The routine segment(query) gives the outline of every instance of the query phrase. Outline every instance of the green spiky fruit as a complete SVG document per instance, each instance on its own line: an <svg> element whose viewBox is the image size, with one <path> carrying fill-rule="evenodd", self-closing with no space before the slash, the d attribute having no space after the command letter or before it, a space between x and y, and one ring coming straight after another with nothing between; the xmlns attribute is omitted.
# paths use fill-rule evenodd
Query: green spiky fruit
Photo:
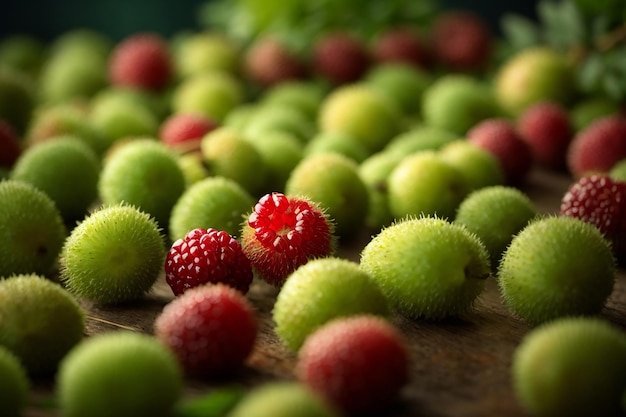
<svg viewBox="0 0 626 417"><path fill-rule="evenodd" d="M216 32L205 31L192 34L181 39L174 51L174 58L177 68L178 75L181 79L203 73L217 70L231 73L235 73L239 70L240 58L238 46L230 39Z"/></svg>
<svg viewBox="0 0 626 417"><path fill-rule="evenodd" d="M371 86L364 84L352 84L337 88L327 95L320 106L318 124L320 130L326 132L337 132L346 134L362 142L371 154L380 150L402 129L400 112L391 100L378 90Z"/></svg>
<svg viewBox="0 0 626 417"><path fill-rule="evenodd" d="M201 141L201 150L205 163L212 175L225 177L234 180L254 196L260 195L266 190L269 171L260 153L252 143L245 139L243 135L230 128L220 127L206 134Z"/></svg>
<svg viewBox="0 0 626 417"><path fill-rule="evenodd" d="M186 190L186 182L185 177L174 153L162 143L151 139L137 139L123 144L110 155L102 169L98 186L98 194L103 204L112 205L124 202L135 206L148 213L154 217L162 228L167 228L172 208L180 196Z"/></svg>
<svg viewBox="0 0 626 417"><path fill-rule="evenodd" d="M51 274L67 234L67 230L60 212L49 196L29 183L10 179L0 181L0 240L5 246L0 252L0 277L23 273Z"/></svg>
<svg viewBox="0 0 626 417"><path fill-rule="evenodd" d="M245 135L252 137L259 137L271 132L279 131L291 134L297 137L303 144L308 142L315 134L317 129L314 121L312 120L296 108L285 105L281 106L276 104L269 106L259 106L247 121L243 131Z"/></svg>
<svg viewBox="0 0 626 417"><path fill-rule="evenodd" d="M203 72L187 78L177 85L172 94L172 108L174 112L198 112L205 115L219 123L223 121L228 113L233 109L244 102L245 98L245 92L241 80L230 73L222 71L214 70L215 71Z"/></svg>
<svg viewBox="0 0 626 417"><path fill-rule="evenodd" d="M322 153L306 157L294 168L289 177L285 186L285 194L292 195L302 195L318 203L335 223L336 233L341 238L349 238L355 235L364 224L368 211L369 195L365 184L358 174L358 165L352 160L342 155L335 153Z"/></svg>
<svg viewBox="0 0 626 417"><path fill-rule="evenodd" d="M85 143L80 139L74 136L61 136L26 149L15 164L11 175L13 179L30 183L47 194L55 203L62 216L68 224L83 218L98 195L98 181L101 167L98 155Z"/></svg>
<svg viewBox="0 0 626 417"><path fill-rule="evenodd" d="M445 129L422 125L405 131L393 137L384 149L385 152L393 153L401 156L405 156L418 151L427 150L438 150L451 142L461 139L462 137Z"/></svg>
<svg viewBox="0 0 626 417"><path fill-rule="evenodd" d="M17 274L0 281L0 344L15 354L29 373L42 375L55 372L60 361L82 338L85 330L85 315L75 298L60 285L36 274Z"/></svg>
<svg viewBox="0 0 626 417"><path fill-rule="evenodd" d="M498 270L498 279L502 296L508 308L515 314L531 324L537 324L563 316L595 314L601 310L612 291L616 272L615 262L610 245L596 227L577 218L562 216L548 216L532 222L516 235L503 255Z"/></svg>
<svg viewBox="0 0 626 417"><path fill-rule="evenodd" d="M304 385L300 383L282 381L284 382L273 382L262 385L254 389L245 396L234 408L228 415L230 417L264 417L268 416L277 417L291 417L295 415L302 417L339 417L338 411L336 411L316 394Z"/></svg>
<svg viewBox="0 0 626 417"><path fill-rule="evenodd" d="M152 287L162 269L166 251L163 237L156 221L146 213L133 206L125 205L113 205L96 210L74 228L65 242L60 257L61 271L60 279L73 294L100 304L114 304L139 299Z"/></svg>
<svg viewBox="0 0 626 417"><path fill-rule="evenodd" d="M4 119L7 122L20 134L25 132L29 123L35 104L35 89L34 82L26 76L16 70L0 66L0 119Z"/></svg>
<svg viewBox="0 0 626 417"><path fill-rule="evenodd" d="M448 130L459 135L464 135L471 128L484 119L495 117L501 113L494 95L490 87L478 80L468 75L455 74L443 75L429 86L423 96L423 121L430 126Z"/></svg>
<svg viewBox="0 0 626 417"><path fill-rule="evenodd" d="M345 134L336 132L320 132L312 137L305 146L305 156L327 152L335 152L347 157L359 164L370 155L369 150L359 141Z"/></svg>
<svg viewBox="0 0 626 417"><path fill-rule="evenodd" d="M574 70L574 66L569 63L565 55L555 50L542 46L524 49L512 57L501 66L495 79L494 89L498 102L510 114L517 115L530 105L542 101L551 101L566 104L572 99L575 93L576 85Z"/></svg>
<svg viewBox="0 0 626 417"><path fill-rule="evenodd" d="M470 191L490 186L500 185L504 184L505 180L504 173L501 166L500 160L492 153L466 140L459 139L443 146L440 150L439 154L441 158L459 170L464 176Z"/></svg>
<svg viewBox="0 0 626 417"><path fill-rule="evenodd" d="M372 276L379 285L394 310L410 318L437 320L461 314L470 308L475 300L483 291L485 279L490 276L490 266L487 250L478 238L462 226L434 217L421 217L403 220L385 228L369 242L361 252L361 268Z"/></svg>
<svg viewBox="0 0 626 417"><path fill-rule="evenodd" d="M389 311L386 299L372 278L353 261L332 257L313 259L298 268L287 278L278 295L272 312L276 331L282 342L291 350L297 351L308 335L331 319L362 313L369 313L386 317Z"/></svg>
<svg viewBox="0 0 626 417"><path fill-rule="evenodd" d="M485 245L490 255L492 269L496 270L501 257L515 235L521 231L531 221L538 215L537 209L529 197L517 188L505 186L489 186L473 192L466 197L458 208L454 222L462 225L478 236Z"/></svg>
<svg viewBox="0 0 626 417"><path fill-rule="evenodd" d="M597 318L564 318L549 322L531 331L516 348L513 358L512 368L513 386L519 400L524 409L534 416L548 417L567 416L575 417L600 416L616 416L623 415L622 403L626 385L626 337L622 329L607 321Z"/></svg>
<svg viewBox="0 0 626 417"><path fill-rule="evenodd" d="M233 236L239 235L244 216L249 212L255 203L255 199L246 190L233 180L222 177L208 177L190 186L179 198L172 210L169 225L169 234L172 241L182 238L190 231L195 228L212 228L224 231Z"/></svg>
<svg viewBox="0 0 626 417"><path fill-rule="evenodd" d="M398 219L409 216L432 215L453 219L457 208L470 190L467 180L460 170L445 160L435 151L421 151L408 156L400 161L390 174L387 181L389 204L391 214Z"/></svg>
<svg viewBox="0 0 626 417"><path fill-rule="evenodd" d="M99 335L86 339L68 354L62 362L57 377L57 389L60 407L65 417L107 417L111 416L126 417L148 416L161 417L170 416L175 405L180 398L182 391L182 372L174 356L166 346L150 335L125 331L119 331Z"/></svg>
<svg viewBox="0 0 626 417"><path fill-rule="evenodd" d="M30 383L25 369L17 356L7 349L0 346L0 409L2 409L3 416L10 417L18 417L22 416L28 400Z"/></svg>
<svg viewBox="0 0 626 417"><path fill-rule="evenodd" d="M321 85L312 81L302 80L288 80L274 86L273 88L266 90L261 99L262 105L267 107L278 106L282 108L291 107L297 110L311 121L316 121L319 109L326 93L324 89Z"/></svg>

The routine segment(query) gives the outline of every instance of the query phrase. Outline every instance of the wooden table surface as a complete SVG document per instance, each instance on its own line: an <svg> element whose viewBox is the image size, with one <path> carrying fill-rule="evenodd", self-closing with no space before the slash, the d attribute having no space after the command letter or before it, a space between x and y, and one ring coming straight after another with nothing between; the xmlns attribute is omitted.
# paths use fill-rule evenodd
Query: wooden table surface
<svg viewBox="0 0 626 417"><path fill-rule="evenodd" d="M527 416L515 398L510 379L510 366L513 352L530 327L510 314L502 302L494 278L489 278L486 290L477 300L475 308L461 317L438 322L414 321L398 316L392 318L409 340L412 357L411 381L397 402L385 415L393 417L419 416L426 417L445 417ZM242 372L228 381L187 380L186 395L190 397L204 393L222 384L238 383L250 387L275 379L294 379L295 354L283 347L273 331L271 311L278 290L256 280L247 295L257 310L260 323L260 332L256 347ZM88 313L87 335L122 329L151 333L154 319L173 296L164 279L160 279L149 296L145 300L126 306L98 308L88 303L82 303ZM567 175L557 175L537 170L532 172L524 189L542 213L557 213L561 196L573 180ZM621 326L626 328L626 276L620 270L614 291L601 315ZM34 383L31 407L26 412L27 417L56 416L55 410L45 409L54 393L53 381L44 380ZM370 236L363 237L339 249L339 255L357 261L361 250Z"/></svg>

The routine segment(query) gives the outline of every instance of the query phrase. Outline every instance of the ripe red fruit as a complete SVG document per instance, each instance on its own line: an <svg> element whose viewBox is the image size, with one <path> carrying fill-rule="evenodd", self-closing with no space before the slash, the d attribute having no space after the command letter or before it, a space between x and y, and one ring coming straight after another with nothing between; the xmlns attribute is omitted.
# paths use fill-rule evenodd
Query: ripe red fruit
<svg viewBox="0 0 626 417"><path fill-rule="evenodd" d="M209 284L189 290L166 305L154 323L155 335L173 351L183 368L188 374L201 377L218 377L235 373L243 364L253 350L258 330L258 324L253 307L244 295L240 292L224 284Z"/></svg>
<svg viewBox="0 0 626 417"><path fill-rule="evenodd" d="M307 75L307 69L303 59L298 56L286 46L283 42L276 38L269 36L258 38L246 51L243 58L244 72L249 79L263 87L269 87L288 80L304 79Z"/></svg>
<svg viewBox="0 0 626 417"><path fill-rule="evenodd" d="M324 325L308 336L299 352L296 373L300 380L336 407L348 414L381 411L395 399L408 380L410 360L404 337L392 324L380 317L359 315L336 319Z"/></svg>
<svg viewBox="0 0 626 417"><path fill-rule="evenodd" d="M159 136L160 140L170 147L187 151L195 150L199 150L202 137L219 126L217 122L202 114L196 113L179 113L171 115L163 121L160 127Z"/></svg>
<svg viewBox="0 0 626 417"><path fill-rule="evenodd" d="M595 225L611 243L616 258L623 264L626 259L626 182L616 180L605 174L582 177L569 188L561 199L560 214L566 216L575 217Z"/></svg>
<svg viewBox="0 0 626 417"><path fill-rule="evenodd" d="M260 198L242 229L242 249L254 268L265 281L276 286L281 286L289 274L310 259L328 256L334 252L335 241L333 225L322 210L313 202L303 198L287 196L277 191Z"/></svg>
<svg viewBox="0 0 626 417"><path fill-rule="evenodd" d="M498 158L506 178L506 183L510 185L517 186L522 185L534 163L530 147L521 137L511 122L505 119L498 118L484 119L468 131L467 136L467 140L488 151Z"/></svg>
<svg viewBox="0 0 626 417"><path fill-rule="evenodd" d="M371 53L376 62L380 63L387 62L402 63L421 68L427 68L430 62L430 52L428 46L419 33L411 28L407 27L391 27L379 35L374 41L371 48Z"/></svg>
<svg viewBox="0 0 626 417"><path fill-rule="evenodd" d="M488 63L491 57L493 46L493 36L487 24L477 15L468 11L455 10L442 13L434 22L431 33L431 47L436 60L447 68L459 71L471 71L483 69Z"/></svg>
<svg viewBox="0 0 626 417"><path fill-rule="evenodd" d="M567 150L567 164L571 174L578 178L590 173L607 173L619 161L626 158L626 119L618 115L611 115L596 120L575 135Z"/></svg>
<svg viewBox="0 0 626 417"><path fill-rule="evenodd" d="M1 119L0 120L0 167L11 168L22 153L22 146L17 133L13 127L7 122Z"/></svg>
<svg viewBox="0 0 626 417"><path fill-rule="evenodd" d="M173 60L167 43L160 35L149 33L139 33L129 36L117 44L111 53L109 64L109 78L112 85L124 86L148 90L161 90L173 79Z"/></svg>
<svg viewBox="0 0 626 417"><path fill-rule="evenodd" d="M197 228L189 232L183 239L179 239L173 243L166 256L165 267L166 280L175 295L179 295L192 288L209 283L224 283L236 289L245 294L248 290L253 278L252 266L243 252L240 244L236 239L226 232L217 230L211 228L207 229Z"/></svg>
<svg viewBox="0 0 626 417"><path fill-rule="evenodd" d="M572 126L567 111L559 104L552 102L539 102L527 108L519 117L516 124L518 130L523 140L529 144L535 161L544 166L551 169L560 170L566 168L566 157L567 149L572 138Z"/></svg>
<svg viewBox="0 0 626 417"><path fill-rule="evenodd" d="M348 33L342 32L335 32L324 35L315 41L311 54L312 65L316 74L336 85L343 84L356 81L362 77L369 68L370 64L370 59L369 52L365 44L358 38Z"/></svg>

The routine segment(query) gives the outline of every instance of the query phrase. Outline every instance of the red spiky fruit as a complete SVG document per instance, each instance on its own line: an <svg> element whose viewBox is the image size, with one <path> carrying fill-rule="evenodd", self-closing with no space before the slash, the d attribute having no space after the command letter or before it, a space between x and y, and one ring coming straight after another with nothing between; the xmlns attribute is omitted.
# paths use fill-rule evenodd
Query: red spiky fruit
<svg viewBox="0 0 626 417"><path fill-rule="evenodd" d="M167 254L165 264L165 275L166 281L176 296L180 295L192 288L209 283L224 283L236 289L245 294L248 290L253 278L253 274L250 262L244 254L239 241L226 232L210 228L208 229L197 228L190 231L185 237L174 242Z"/></svg>
<svg viewBox="0 0 626 417"><path fill-rule="evenodd" d="M191 375L207 378L220 377L234 374L241 368L254 348L258 330L258 324L253 307L244 295L240 292L224 284L208 284L189 290L166 305L155 321L154 326L155 335L171 349L186 372Z"/></svg>
<svg viewBox="0 0 626 417"><path fill-rule="evenodd" d="M314 44L312 49L311 56L312 65L315 73L325 79L336 85L344 84L356 81L362 77L369 68L371 60L368 49L364 43L359 38L346 32L332 32L324 35L317 39Z"/></svg>
<svg viewBox="0 0 626 417"><path fill-rule="evenodd" d="M166 118L162 123L159 130L159 139L172 148L183 151L199 151L201 139L208 133L217 128L219 124L204 114L196 113L175 113Z"/></svg>
<svg viewBox="0 0 626 417"><path fill-rule="evenodd" d="M263 280L275 286L281 286L290 273L310 259L328 256L334 253L335 245L334 226L326 214L316 203L304 198L288 196L278 192L273 192L260 198L242 228L242 249L254 268Z"/></svg>
<svg viewBox="0 0 626 417"><path fill-rule="evenodd" d="M488 151L498 159L505 175L506 183L510 185L517 186L523 184L534 162L530 146L523 140L512 122L506 119L500 118L489 118L480 122L468 131L467 136L467 140Z"/></svg>
<svg viewBox="0 0 626 417"><path fill-rule="evenodd" d="M623 264L626 259L626 183L612 178L606 174L593 174L581 178L571 185L561 199L560 214L566 216L575 217L595 225L612 244L612 248L617 259Z"/></svg>
<svg viewBox="0 0 626 417"><path fill-rule="evenodd" d="M109 61L109 78L112 85L129 87L152 91L160 90L169 84L173 77L173 60L167 42L158 34L145 32L131 35L120 41L112 51Z"/></svg>
<svg viewBox="0 0 626 417"><path fill-rule="evenodd" d="M523 140L529 144L535 161L547 168L555 170L565 169L567 149L572 138L572 127L567 110L557 102L538 102L525 109L517 120L516 127Z"/></svg>
<svg viewBox="0 0 626 417"><path fill-rule="evenodd" d="M391 323L380 317L365 315L358 315L336 319L327 323L308 336L298 354L297 375L300 380L332 404L349 415L359 415L363 413L380 412L392 403L409 379L410 358L404 337Z"/></svg>
<svg viewBox="0 0 626 417"><path fill-rule="evenodd" d="M603 117L594 121L575 135L567 151L567 163L569 171L575 178L579 178L590 173L607 173L619 161L626 158L626 118L619 115L612 115Z"/></svg>
<svg viewBox="0 0 626 417"><path fill-rule="evenodd" d="M282 41L277 38L269 36L260 37L246 50L243 58L244 74L252 81L262 87L269 87L288 80L296 80L305 78L308 74L307 68L303 60Z"/></svg>
<svg viewBox="0 0 626 417"><path fill-rule="evenodd" d="M14 128L7 122L1 119L0 120L0 167L11 168L22 153L22 147L20 139Z"/></svg>
<svg viewBox="0 0 626 417"><path fill-rule="evenodd" d="M472 12L463 10L450 10L439 15L434 22L431 32L431 46L434 56L438 63L449 69L457 71L473 71L485 68L491 58L493 46L493 36L486 22L479 16Z"/></svg>
<svg viewBox="0 0 626 417"><path fill-rule="evenodd" d="M373 42L371 47L373 59L379 63L388 62L401 63L406 64L420 68L428 68L431 59L429 47L421 35L415 29L408 27L391 27L380 34Z"/></svg>

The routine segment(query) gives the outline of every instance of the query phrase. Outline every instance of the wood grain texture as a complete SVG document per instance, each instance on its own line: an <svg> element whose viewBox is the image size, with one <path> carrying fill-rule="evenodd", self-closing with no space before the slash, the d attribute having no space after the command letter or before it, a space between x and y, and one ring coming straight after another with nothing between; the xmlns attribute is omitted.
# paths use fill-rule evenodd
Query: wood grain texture
<svg viewBox="0 0 626 417"><path fill-rule="evenodd" d="M513 352L530 328L522 321L512 316L503 304L494 277L487 280L486 290L478 299L473 309L460 317L436 322L409 320L400 316L393 317L393 321L402 331L409 341L412 358L411 380L399 399L384 415L393 417L421 416L426 417L476 417L495 416L522 417L526 416L515 397L510 379L510 366ZM248 296L256 310L260 324L260 332L255 350L240 373L225 381L187 380L186 395L191 396L207 392L218 385L234 383L252 387L275 379L295 379L294 368L297 361L295 354L284 347L274 333L271 312L278 290L262 282L254 281ZM113 307L100 307L84 302L83 306L88 313L87 335L122 329L151 333L154 320L173 295L162 277L144 301ZM534 171L524 189L542 213L558 213L560 198L572 181L569 177ZM620 326L626 327L626 275L620 270L614 291L601 315ZM36 381L33 391L33 406L25 413L29 417L55 416L54 411L46 411L45 406L54 392L53 380ZM340 247L339 256L358 261L360 251L370 238L365 231L362 237Z"/></svg>

